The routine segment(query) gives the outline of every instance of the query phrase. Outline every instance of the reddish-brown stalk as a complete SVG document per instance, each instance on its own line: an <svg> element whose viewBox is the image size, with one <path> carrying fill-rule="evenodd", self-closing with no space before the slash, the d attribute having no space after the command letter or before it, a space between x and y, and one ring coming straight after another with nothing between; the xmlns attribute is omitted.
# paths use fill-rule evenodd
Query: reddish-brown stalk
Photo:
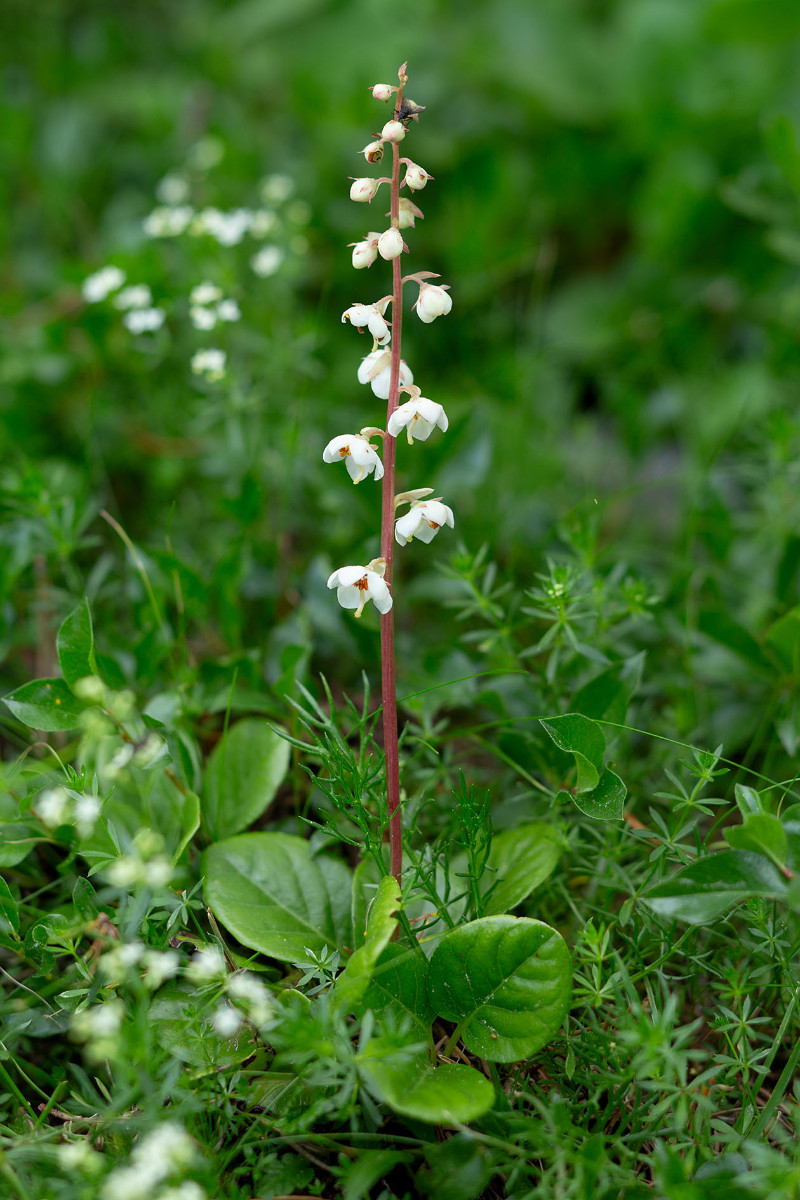
<svg viewBox="0 0 800 1200"><path fill-rule="evenodd" d="M396 700L394 626L394 606L380 620L382 704L390 851L390 871L400 886L402 881L402 829L400 808L398 730ZM386 561L385 579L393 595L393 566L396 439L388 434L384 440L384 473L382 485L381 555ZM402 302L401 255L392 259L393 277L392 310L392 341L389 395L387 409L387 429L389 418L398 405L402 323ZM398 142L392 142L393 161L391 183L391 225L399 228L399 193L400 151ZM397 92L394 119L399 119L405 78L403 66Z"/></svg>

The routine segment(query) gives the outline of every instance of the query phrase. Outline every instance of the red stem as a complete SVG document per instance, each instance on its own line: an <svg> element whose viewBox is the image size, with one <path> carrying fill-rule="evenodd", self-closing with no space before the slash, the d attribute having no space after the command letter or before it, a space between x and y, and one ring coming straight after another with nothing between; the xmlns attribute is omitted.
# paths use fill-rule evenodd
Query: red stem
<svg viewBox="0 0 800 1200"><path fill-rule="evenodd" d="M400 886L402 882L402 830L400 806L398 733L396 699L394 627L394 606L380 620L382 705L390 851L390 870ZM387 433L384 442L384 474L382 484L381 553L386 562L385 579L394 597L393 581L394 511L396 439ZM392 259L393 277L392 310L392 346L387 421L398 405L402 323L402 300L401 255ZM391 183L391 225L399 227L399 186L400 156L398 143L392 142L393 164ZM395 120L400 112L403 86L402 81L396 96Z"/></svg>

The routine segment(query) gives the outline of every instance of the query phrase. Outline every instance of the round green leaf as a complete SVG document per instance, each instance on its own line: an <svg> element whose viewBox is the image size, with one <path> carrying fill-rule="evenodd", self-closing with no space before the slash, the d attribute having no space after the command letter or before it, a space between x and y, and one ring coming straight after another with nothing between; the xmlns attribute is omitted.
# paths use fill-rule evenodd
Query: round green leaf
<svg viewBox="0 0 800 1200"><path fill-rule="evenodd" d="M308 842L298 837L275 832L239 835L211 846L204 856L205 894L207 903L219 920L245 945L279 960L293 962L303 959L308 948L318 954L326 945L344 949L352 946L352 928L350 912L351 873L344 863L325 855L312 856Z"/></svg>
<svg viewBox="0 0 800 1200"><path fill-rule="evenodd" d="M215 839L228 837L244 829L260 816L271 802L288 769L290 751L288 744L265 720L253 718L240 721L230 727L210 755L204 774L203 811L206 822Z"/></svg>
<svg viewBox="0 0 800 1200"><path fill-rule="evenodd" d="M395 942L386 947L377 962L362 1001L362 1010L370 1009L379 1016L390 1011L398 1018L410 1023L411 1036L421 1041L428 1040L433 1014L427 988L428 960L410 948Z"/></svg>
<svg viewBox="0 0 800 1200"><path fill-rule="evenodd" d="M374 1096L398 1114L433 1124L450 1126L464 1124L483 1116L494 1104L494 1089L486 1077L476 1070L464 1065L444 1064L432 1068L424 1055L397 1063L380 1053L381 1047L378 1039L373 1039L368 1048L367 1056L359 1061L360 1074Z"/></svg>
<svg viewBox="0 0 800 1200"><path fill-rule="evenodd" d="M701 858L646 893L641 899L659 915L669 919L680 919L692 924L705 924L711 922L731 907L751 897L785 898L787 891L787 880L770 861L760 854L742 850L732 850Z"/></svg>
<svg viewBox="0 0 800 1200"><path fill-rule="evenodd" d="M571 962L568 947L559 933L541 921L493 915L454 929L443 938L430 960L429 996L437 1014L459 1025L464 1046L471 1052L490 1061L511 1062L532 1056L553 1037L567 1013L571 984Z"/></svg>
<svg viewBox="0 0 800 1200"><path fill-rule="evenodd" d="M486 871L481 882L488 892L485 908L487 915L505 913L521 902L552 873L564 849L563 837L552 826L541 824L529 824L495 835L492 841L488 864L494 873Z"/></svg>

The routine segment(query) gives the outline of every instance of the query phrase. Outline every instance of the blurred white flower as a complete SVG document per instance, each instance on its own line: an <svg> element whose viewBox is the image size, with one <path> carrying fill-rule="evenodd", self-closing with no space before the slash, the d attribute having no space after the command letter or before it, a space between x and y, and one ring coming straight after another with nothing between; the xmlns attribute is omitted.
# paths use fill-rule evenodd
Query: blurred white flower
<svg viewBox="0 0 800 1200"><path fill-rule="evenodd" d="M84 299L90 303L95 303L106 299L109 294L122 286L126 279L126 272L115 266L109 265L87 277L83 282L81 289Z"/></svg>
<svg viewBox="0 0 800 1200"><path fill-rule="evenodd" d="M85 1138L79 1141L66 1143L56 1146L56 1153L58 1164L64 1171L79 1171L88 1175L94 1175L103 1169L104 1160L102 1155L93 1149Z"/></svg>
<svg viewBox="0 0 800 1200"><path fill-rule="evenodd" d="M375 395L379 398L388 400L390 388L391 374L391 352L387 349L379 349L372 352L363 359L358 369L358 381L363 384L369 383ZM404 360L400 361L399 386L407 386L413 384L413 375Z"/></svg>
<svg viewBox="0 0 800 1200"><path fill-rule="evenodd" d="M155 209L146 217L143 223L143 229L146 235L151 238L180 236L186 231L194 216L194 209L188 205L178 205L176 206L162 206Z"/></svg>
<svg viewBox="0 0 800 1200"><path fill-rule="evenodd" d="M137 335L147 332L154 332L161 328L164 323L166 315L163 309L152 307L150 308L135 309L126 313L122 318L122 322L131 333Z"/></svg>
<svg viewBox="0 0 800 1200"><path fill-rule="evenodd" d="M415 538L428 544L443 525L454 526L453 511L439 500L427 500L413 503L409 511L395 522L395 539L401 546Z"/></svg>
<svg viewBox="0 0 800 1200"><path fill-rule="evenodd" d="M190 293L190 303L193 305L210 305L222 299L223 293L219 287L208 281L205 281L200 284L195 286Z"/></svg>
<svg viewBox="0 0 800 1200"><path fill-rule="evenodd" d="M113 303L114 307L123 310L149 307L152 302L152 296L150 288L144 284L130 286L125 288L115 296Z"/></svg>
<svg viewBox="0 0 800 1200"><path fill-rule="evenodd" d="M210 945L197 951L186 968L185 973L190 982L200 985L223 980L227 973L225 959L219 948L214 945Z"/></svg>
<svg viewBox="0 0 800 1200"><path fill-rule="evenodd" d="M262 238L268 235L274 228L277 222L277 217L274 211L270 209L258 209L253 212L250 227L250 236L257 238Z"/></svg>
<svg viewBox="0 0 800 1200"><path fill-rule="evenodd" d="M414 306L418 316L424 323L430 323L439 316L448 314L452 308L452 299L448 293L448 285L439 286L422 282L420 286L419 296Z"/></svg>
<svg viewBox="0 0 800 1200"><path fill-rule="evenodd" d="M156 195L160 202L165 205L180 205L187 199L189 192L189 185L187 180L178 174L168 174L157 184Z"/></svg>
<svg viewBox="0 0 800 1200"><path fill-rule="evenodd" d="M266 204L278 204L288 199L295 189L295 183L292 178L284 174L272 174L263 180L260 190L262 198Z"/></svg>
<svg viewBox="0 0 800 1200"><path fill-rule="evenodd" d="M249 231L252 218L252 211L243 207L225 212L215 207L208 207L198 212L191 225L190 232L193 236L209 235L221 245L228 247L239 244Z"/></svg>
<svg viewBox="0 0 800 1200"><path fill-rule="evenodd" d="M224 377L227 357L226 352L215 347L196 351L191 360L191 369L194 374L202 375L210 381L218 381Z"/></svg>
<svg viewBox="0 0 800 1200"><path fill-rule="evenodd" d="M186 1180L176 1187L170 1187L160 1193L156 1200L207 1200L207 1194L201 1186L194 1181L190 1180Z"/></svg>
<svg viewBox="0 0 800 1200"><path fill-rule="evenodd" d="M90 836L101 810L101 803L98 797L83 793L75 803L74 814L81 836Z"/></svg>
<svg viewBox="0 0 800 1200"><path fill-rule="evenodd" d="M190 318L193 325L197 330L208 331L214 328L217 322L217 313L211 309L203 307L199 305L192 305L190 308Z"/></svg>
<svg viewBox="0 0 800 1200"><path fill-rule="evenodd" d="M284 252L275 246L264 246L250 261L251 267L256 274L261 277L268 277L276 273L284 261Z"/></svg>
<svg viewBox="0 0 800 1200"><path fill-rule="evenodd" d="M233 1037L238 1031L244 1018L244 1014L240 1010L228 1005L220 1005L212 1015L212 1023L218 1035L223 1038Z"/></svg>
<svg viewBox="0 0 800 1200"><path fill-rule="evenodd" d="M351 306L343 313L341 318L343 323L349 321L353 326L361 328L366 326L377 342L382 345L390 340L390 331L383 314L389 302L388 298L379 304L373 305L356 304Z"/></svg>
<svg viewBox="0 0 800 1200"><path fill-rule="evenodd" d="M427 440L434 428L438 427L443 431L448 430L448 419L442 405L422 396L417 396L398 406L389 418L387 429L390 434L396 438L405 427L409 444L413 444L414 438L420 441Z"/></svg>
<svg viewBox="0 0 800 1200"><path fill-rule="evenodd" d="M189 164L196 169L203 171L211 169L222 161L225 153L225 147L220 139L211 135L202 138L190 147L187 157Z"/></svg>
<svg viewBox="0 0 800 1200"><path fill-rule="evenodd" d="M39 793L34 802L34 809L40 818L48 828L55 828L61 824L64 818L69 801L69 795L63 787L56 787L50 789L46 789Z"/></svg>
<svg viewBox="0 0 800 1200"><path fill-rule="evenodd" d="M235 322L241 319L241 313L237 301L231 298L227 298L220 301L216 310L217 317L224 322Z"/></svg>
<svg viewBox="0 0 800 1200"><path fill-rule="evenodd" d="M366 438L355 434L336 436L327 444L323 452L323 459L327 464L344 460L349 474L354 483L358 484L374 471L375 481L382 478L384 471L382 463L376 451Z"/></svg>
<svg viewBox="0 0 800 1200"><path fill-rule="evenodd" d="M145 951L144 945L139 942L119 943L113 946L99 958L99 968L104 977L110 980L118 980L124 977L129 968L136 966L143 958Z"/></svg>
<svg viewBox="0 0 800 1200"><path fill-rule="evenodd" d="M384 580L385 562L381 559L377 559L367 566L353 565L342 567L332 573L327 582L328 589L336 588L338 602L344 608L356 610L354 616L360 617L367 602L371 599L380 613L385 614L392 608L393 599Z"/></svg>
<svg viewBox="0 0 800 1200"><path fill-rule="evenodd" d="M247 972L238 972L229 976L227 982L227 992L232 999L244 1007L251 1021L258 1026L263 1025L273 1014L273 1005L271 995L262 983L253 975Z"/></svg>
<svg viewBox="0 0 800 1200"><path fill-rule="evenodd" d="M180 965L179 955L174 950L158 951L149 948L144 954L145 982L150 989L156 990L166 981L174 977L178 972Z"/></svg>

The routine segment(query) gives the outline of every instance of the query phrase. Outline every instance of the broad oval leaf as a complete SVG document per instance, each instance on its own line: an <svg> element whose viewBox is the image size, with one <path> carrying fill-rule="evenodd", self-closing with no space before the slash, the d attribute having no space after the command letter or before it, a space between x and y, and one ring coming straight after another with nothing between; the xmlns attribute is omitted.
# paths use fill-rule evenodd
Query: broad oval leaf
<svg viewBox="0 0 800 1200"><path fill-rule="evenodd" d="M669 919L679 919L691 924L704 924L712 921L733 906L751 897L785 898L787 891L787 881L774 865L762 855L740 850L732 850L701 858L643 895L642 900L658 914Z"/></svg>
<svg viewBox="0 0 800 1200"><path fill-rule="evenodd" d="M370 1009L378 1016L389 1011L410 1025L410 1035L421 1041L428 1039L434 1014L429 1000L427 984L428 959L407 946L391 943L385 948L377 962L362 1000L362 1010Z"/></svg>
<svg viewBox="0 0 800 1200"><path fill-rule="evenodd" d="M23 685L4 698L5 703L19 721L30 728L50 732L68 730L77 727L85 705L74 697L64 680L58 678L33 680Z"/></svg>
<svg viewBox="0 0 800 1200"><path fill-rule="evenodd" d="M482 884L487 893L484 912L488 915L505 913L522 901L552 873L564 850L564 841L557 829L545 824L529 824L494 835L487 865L494 870L484 873Z"/></svg>
<svg viewBox="0 0 800 1200"><path fill-rule="evenodd" d="M281 961L293 962L304 959L306 948L318 953L327 945L343 950L352 946L352 928L350 912L351 873L344 863L325 855L311 856L308 841L275 831L240 835L211 846L204 855L205 900L220 921L245 945Z"/></svg>
<svg viewBox="0 0 800 1200"><path fill-rule="evenodd" d="M442 1017L459 1025L464 1046L471 1052L490 1061L511 1062L530 1057L545 1045L559 1028L567 1012L571 987L571 957L562 935L541 921L507 916L486 917L450 931L435 950L430 963L429 994L434 1010Z"/></svg>
<svg viewBox="0 0 800 1200"><path fill-rule="evenodd" d="M73 688L80 679L97 674L92 621L88 601L85 597L80 604L64 619L57 633L57 650L59 662L64 679L69 687Z"/></svg>
<svg viewBox="0 0 800 1200"><path fill-rule="evenodd" d="M486 1077L470 1066L447 1064L431 1067L425 1055L397 1063L380 1054L379 1038L369 1043L367 1056L359 1059L359 1069L363 1079L374 1096L398 1114L437 1125L454 1126L474 1121L490 1110L494 1101L494 1089Z"/></svg>
<svg viewBox="0 0 800 1200"><path fill-rule="evenodd" d="M261 815L271 802L288 769L290 752L288 743L263 719L251 718L237 722L229 728L211 754L205 769L203 792L203 813L209 829L216 840L228 837L243 830Z"/></svg>
<svg viewBox="0 0 800 1200"><path fill-rule="evenodd" d="M603 767L603 761L605 750L605 739L601 728L595 721L578 713L544 719L540 719L540 723L558 748L573 755L577 771L577 779L576 788L579 793L593 790L598 785Z"/></svg>

